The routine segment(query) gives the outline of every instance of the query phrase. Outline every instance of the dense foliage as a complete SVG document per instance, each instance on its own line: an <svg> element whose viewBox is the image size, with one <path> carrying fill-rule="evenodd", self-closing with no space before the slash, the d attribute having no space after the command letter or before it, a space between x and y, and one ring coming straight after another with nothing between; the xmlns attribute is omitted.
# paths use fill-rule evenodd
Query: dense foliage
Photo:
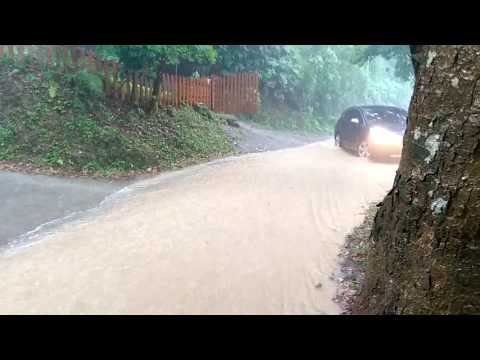
<svg viewBox="0 0 480 360"><path fill-rule="evenodd" d="M413 70L408 46L390 46L376 45L360 46L302 45L298 46L280 45L118 45L97 47L105 56L116 57L130 69L142 69L153 74L157 71L175 73L187 76L232 73L246 71L257 71L261 77L261 98L263 110L280 109L284 112L302 112L305 120L299 126L308 129L317 127L307 123L312 120L322 123L329 123L347 106L363 104L381 104L408 107L413 87ZM292 121L281 121L289 128Z"/></svg>
<svg viewBox="0 0 480 360"><path fill-rule="evenodd" d="M178 73L178 67L180 67L180 74L189 75L199 66L203 66L215 63L216 57L216 52L213 46L209 45L98 45L96 51L105 57L118 60L130 70L141 70L153 75L159 67L165 71L172 71L174 68Z"/></svg>
<svg viewBox="0 0 480 360"><path fill-rule="evenodd" d="M359 64L363 64L378 57L382 57L388 60L393 59L396 61L395 72L396 76L404 80L412 80L414 75L413 70L411 52L408 45L368 45L366 46L357 46L357 51L355 60L353 61Z"/></svg>

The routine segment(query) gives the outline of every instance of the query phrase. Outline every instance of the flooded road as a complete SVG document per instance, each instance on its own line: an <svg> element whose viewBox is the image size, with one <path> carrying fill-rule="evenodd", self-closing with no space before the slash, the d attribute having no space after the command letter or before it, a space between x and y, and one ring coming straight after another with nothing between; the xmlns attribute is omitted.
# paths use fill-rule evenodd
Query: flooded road
<svg viewBox="0 0 480 360"><path fill-rule="evenodd" d="M48 176L23 174L6 171L0 171L0 248L5 247L9 241L44 224L96 206L107 196L119 190L128 184L124 181L104 181L84 179L70 179Z"/></svg>
<svg viewBox="0 0 480 360"><path fill-rule="evenodd" d="M329 141L291 149L240 156L164 175L138 183L96 214L76 222L64 224L52 233L46 234L33 246L0 256L0 313L43 314L337 314L340 310L333 300L337 284L328 278L336 268L336 257L344 240L344 235L362 220L361 212L369 202L381 199L392 185L397 165L373 163L350 155L332 146Z"/></svg>

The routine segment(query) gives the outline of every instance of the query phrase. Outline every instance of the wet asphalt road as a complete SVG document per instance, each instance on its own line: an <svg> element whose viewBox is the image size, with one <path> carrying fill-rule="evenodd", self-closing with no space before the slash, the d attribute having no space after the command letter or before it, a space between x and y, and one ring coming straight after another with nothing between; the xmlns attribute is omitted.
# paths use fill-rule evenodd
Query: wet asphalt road
<svg viewBox="0 0 480 360"><path fill-rule="evenodd" d="M0 171L0 249L4 248L12 240L19 236L36 229L39 226L54 220L60 219L71 214L96 207L102 200L131 183L126 181L103 181L88 179L76 179L36 175L31 175L4 171ZM310 136L302 136L291 132L262 129L239 121L239 128L227 127L225 130L241 153L251 153L295 147L320 140L320 137Z"/></svg>
<svg viewBox="0 0 480 360"><path fill-rule="evenodd" d="M38 175L29 175L4 171L0 171L0 248L6 246L9 241L14 239L20 235L33 230L40 225L76 212L89 209L99 204L105 197L127 185L127 182L113 182L84 179L69 179Z"/></svg>

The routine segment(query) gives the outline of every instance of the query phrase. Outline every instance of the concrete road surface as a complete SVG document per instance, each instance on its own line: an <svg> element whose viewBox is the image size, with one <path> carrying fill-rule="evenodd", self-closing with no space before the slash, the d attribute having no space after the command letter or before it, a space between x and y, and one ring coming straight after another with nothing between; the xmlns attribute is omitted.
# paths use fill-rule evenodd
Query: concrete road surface
<svg viewBox="0 0 480 360"><path fill-rule="evenodd" d="M332 299L335 295L335 283L328 278L336 268L336 258L346 233L362 220L361 212L369 202L381 200L392 185L397 165L373 163L353 156L333 147L330 141L291 149L245 155L162 175L136 184L94 214L61 226L56 231L41 235L33 246L0 255L0 313L69 314L337 314L340 310Z"/></svg>

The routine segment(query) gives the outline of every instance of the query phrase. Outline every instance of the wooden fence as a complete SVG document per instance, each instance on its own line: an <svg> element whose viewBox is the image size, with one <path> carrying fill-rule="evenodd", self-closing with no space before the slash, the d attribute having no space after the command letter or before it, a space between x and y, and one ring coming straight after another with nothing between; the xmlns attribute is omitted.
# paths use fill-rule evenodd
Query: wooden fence
<svg viewBox="0 0 480 360"><path fill-rule="evenodd" d="M259 77L257 73L242 73L224 76L214 76L210 78L189 78L167 74L162 74L160 79L155 79L147 76L141 72L126 71L120 62L103 60L91 51L86 52L83 48L66 45L55 46L9 45L0 45L0 59L5 58L32 66L39 62L48 68L60 71L67 71L85 69L102 77L105 94L113 100L145 108L149 107L157 101L159 105L166 105L178 107L184 104L203 104L213 111L230 114L249 113L254 113L258 110L259 84ZM156 80L159 84L158 91L154 91Z"/></svg>

